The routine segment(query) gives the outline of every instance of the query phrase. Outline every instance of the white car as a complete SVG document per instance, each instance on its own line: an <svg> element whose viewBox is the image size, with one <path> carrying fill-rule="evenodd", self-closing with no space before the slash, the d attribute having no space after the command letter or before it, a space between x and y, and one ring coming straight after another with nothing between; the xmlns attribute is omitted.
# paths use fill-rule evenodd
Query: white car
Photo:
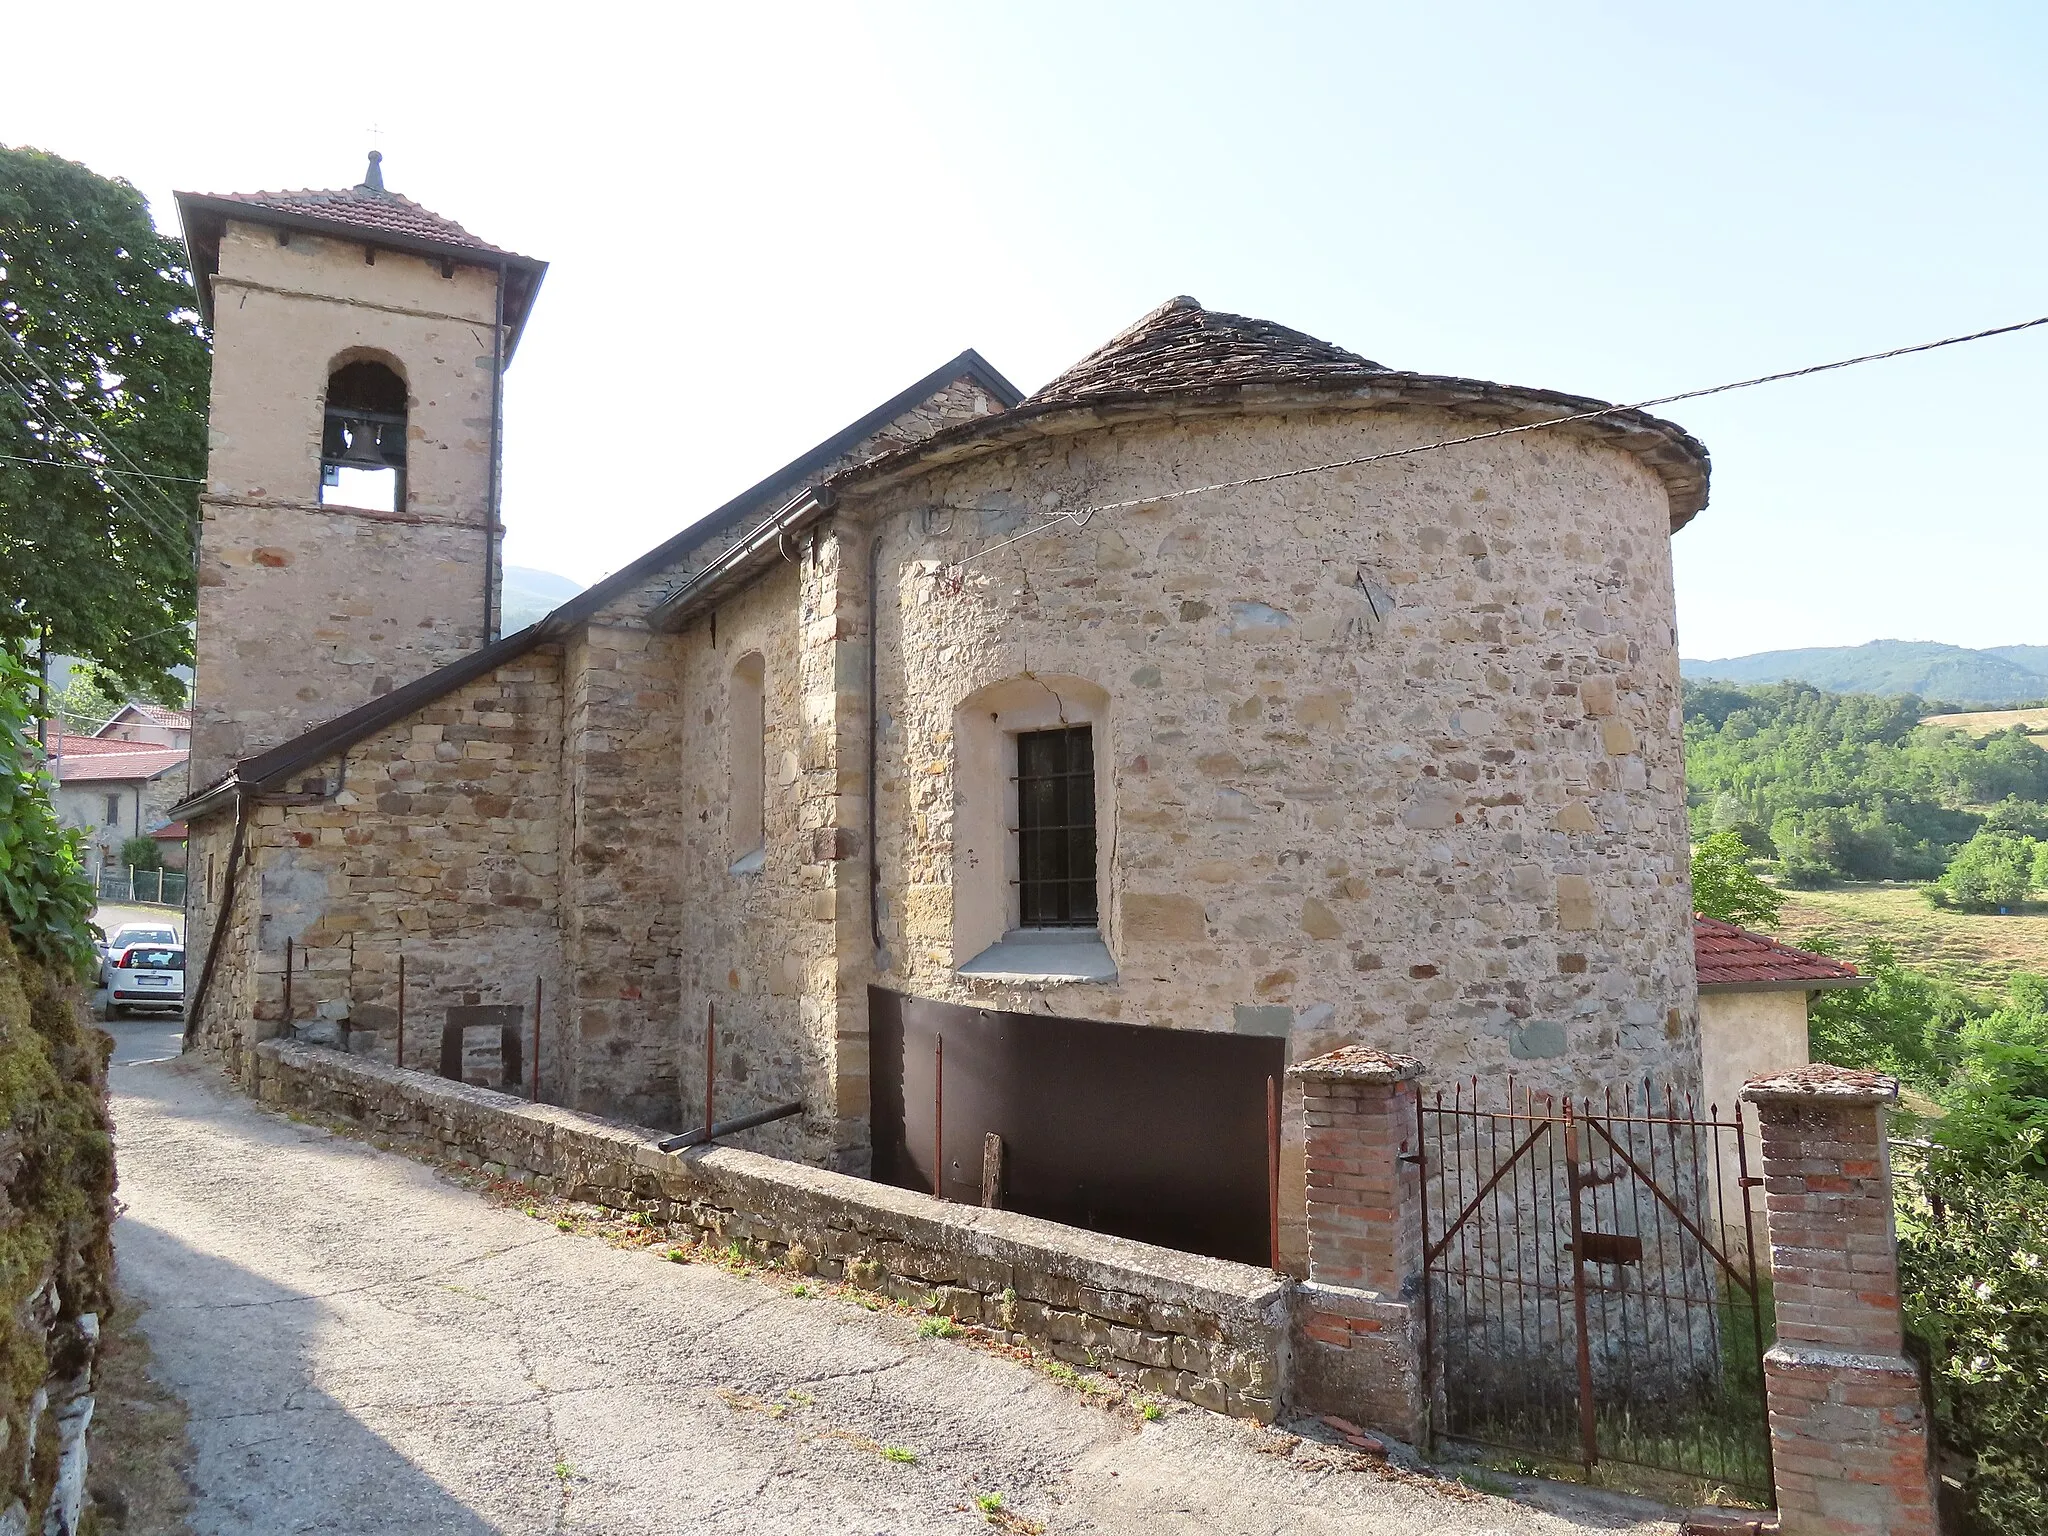
<svg viewBox="0 0 2048 1536"><path fill-rule="evenodd" d="M112 962L107 997L107 1017L120 1018L130 1009L166 1009L182 1012L184 1006L185 950L180 944L137 943L125 947Z"/></svg>
<svg viewBox="0 0 2048 1536"><path fill-rule="evenodd" d="M101 987L111 986L114 967L118 964L124 949L136 944L182 946L182 938L174 927L162 924L131 924L115 929L101 947Z"/></svg>

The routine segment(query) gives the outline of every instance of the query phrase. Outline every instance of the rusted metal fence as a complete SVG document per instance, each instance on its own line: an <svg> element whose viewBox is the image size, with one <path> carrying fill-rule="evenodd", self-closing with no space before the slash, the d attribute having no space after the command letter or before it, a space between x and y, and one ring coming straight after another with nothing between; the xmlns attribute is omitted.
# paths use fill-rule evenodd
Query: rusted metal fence
<svg viewBox="0 0 2048 1536"><path fill-rule="evenodd" d="M1483 1107L1476 1080L1418 1103L1418 1128L1425 1169L1425 1331L1433 1435L1585 1468L1619 1463L1768 1500L1772 1484L1761 1358L1770 1341L1768 1291L1755 1262L1761 1222L1753 1210L1741 1111L1699 1113L1689 1099L1642 1090L1575 1102L1509 1089L1502 1107Z"/></svg>

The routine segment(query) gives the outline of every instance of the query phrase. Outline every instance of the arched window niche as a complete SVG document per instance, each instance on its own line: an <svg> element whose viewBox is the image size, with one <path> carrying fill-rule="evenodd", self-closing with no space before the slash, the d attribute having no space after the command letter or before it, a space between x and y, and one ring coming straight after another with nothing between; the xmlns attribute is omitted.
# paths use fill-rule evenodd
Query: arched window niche
<svg viewBox="0 0 2048 1536"><path fill-rule="evenodd" d="M402 377L388 362L375 358L339 359L330 371L326 392L321 446L320 503L376 511L396 511L404 509L407 448L407 387Z"/></svg>
<svg viewBox="0 0 2048 1536"><path fill-rule="evenodd" d="M731 873L755 873L765 866L765 661L760 652L749 652L734 664L729 685L727 715L728 739L728 806Z"/></svg>
<svg viewBox="0 0 2048 1536"><path fill-rule="evenodd" d="M1113 981L1117 975L1107 940L1114 802L1108 693L1094 682L1068 674L1025 674L985 686L965 698L955 711L953 939L954 963L962 975L1021 981Z"/></svg>

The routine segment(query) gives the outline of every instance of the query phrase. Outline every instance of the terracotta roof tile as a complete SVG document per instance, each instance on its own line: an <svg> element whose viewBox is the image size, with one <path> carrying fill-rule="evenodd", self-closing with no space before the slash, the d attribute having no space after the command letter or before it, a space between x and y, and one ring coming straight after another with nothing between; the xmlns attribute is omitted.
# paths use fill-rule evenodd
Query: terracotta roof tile
<svg viewBox="0 0 2048 1536"><path fill-rule="evenodd" d="M1093 399L1156 391L1262 383L1306 382L1345 377L1365 378L1390 372L1384 366L1306 334L1268 321L1204 309L1195 299L1183 295L1167 302L1032 395L1025 404L1081 404Z"/></svg>
<svg viewBox="0 0 2048 1536"><path fill-rule="evenodd" d="M458 224L401 195L384 190L360 185L344 189L261 192L242 194L209 194L212 200L288 216L293 215L339 223L373 233L464 247L491 254L513 255L478 238Z"/></svg>
<svg viewBox="0 0 2048 1536"><path fill-rule="evenodd" d="M1695 916L1695 953L1700 987L1812 983L1826 985L1861 980L1854 966L1795 948L1728 923Z"/></svg>
<svg viewBox="0 0 2048 1536"><path fill-rule="evenodd" d="M129 750L67 753L63 759L52 764L60 783L126 781L152 778L186 764L189 755L186 749L131 743L112 743Z"/></svg>

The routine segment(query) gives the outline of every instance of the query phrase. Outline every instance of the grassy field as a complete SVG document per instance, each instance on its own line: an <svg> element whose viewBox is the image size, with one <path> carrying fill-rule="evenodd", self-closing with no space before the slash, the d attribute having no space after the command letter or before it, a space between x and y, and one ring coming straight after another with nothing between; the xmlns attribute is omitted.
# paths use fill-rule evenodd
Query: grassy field
<svg viewBox="0 0 2048 1536"><path fill-rule="evenodd" d="M2048 904L2034 903L2012 916L1978 915L1933 908L1915 884L1846 884L1821 890L1789 892L1778 937L1794 945L1808 944L1823 933L1853 952L1871 938L1891 943L1902 962L1976 986L1999 988L2015 969L2048 974Z"/></svg>
<svg viewBox="0 0 2048 1536"><path fill-rule="evenodd" d="M2021 725L2043 750L2048 750L2048 706L2022 709L1978 712L1923 717L1923 723L1961 731L1973 737L1989 736Z"/></svg>

